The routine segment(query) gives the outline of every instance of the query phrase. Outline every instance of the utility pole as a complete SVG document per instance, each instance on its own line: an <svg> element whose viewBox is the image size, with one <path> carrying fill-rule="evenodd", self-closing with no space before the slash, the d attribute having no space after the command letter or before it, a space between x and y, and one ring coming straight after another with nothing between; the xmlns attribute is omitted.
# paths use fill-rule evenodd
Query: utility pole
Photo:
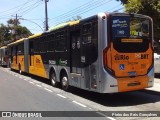
<svg viewBox="0 0 160 120"><path fill-rule="evenodd" d="M45 3L45 29L47 32L48 28L48 17L47 6L47 2L49 2L49 0L44 0ZM42 0L42 1L43 1L43 0Z"/></svg>
<svg viewBox="0 0 160 120"><path fill-rule="evenodd" d="M14 29L15 35L15 41L17 39L16 34L17 36L17 29L16 31L18 24L18 17L22 17L23 16L19 16L16 14L17 15L12 17L15 17Z"/></svg>

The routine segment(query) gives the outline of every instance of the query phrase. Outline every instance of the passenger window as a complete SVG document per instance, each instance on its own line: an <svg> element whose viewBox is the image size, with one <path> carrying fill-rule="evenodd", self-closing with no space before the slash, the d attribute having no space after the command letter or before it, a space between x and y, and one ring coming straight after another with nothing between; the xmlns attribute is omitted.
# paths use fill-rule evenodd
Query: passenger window
<svg viewBox="0 0 160 120"><path fill-rule="evenodd" d="M83 26L83 33L82 31L83 36L82 40L82 44L87 44L91 43L92 37L91 35L92 31L91 26L92 28L91 23L89 23L84 25Z"/></svg>
<svg viewBox="0 0 160 120"><path fill-rule="evenodd" d="M56 35L56 50L59 51L64 51L66 48L66 35L65 31L60 31L62 32L57 32Z"/></svg>

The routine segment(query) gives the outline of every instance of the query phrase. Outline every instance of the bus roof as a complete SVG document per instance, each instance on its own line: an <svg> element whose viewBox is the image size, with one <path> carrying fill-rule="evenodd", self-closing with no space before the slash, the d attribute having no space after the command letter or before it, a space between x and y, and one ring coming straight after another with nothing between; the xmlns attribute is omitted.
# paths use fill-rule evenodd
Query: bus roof
<svg viewBox="0 0 160 120"><path fill-rule="evenodd" d="M125 13L114 12L110 13L106 12L106 14L114 15L115 16L120 16L118 15L123 16L127 16L125 15L129 16L128 15L132 16L141 17L147 18L152 20L152 18L148 16L143 14L131 13L127 13L123 12Z"/></svg>
<svg viewBox="0 0 160 120"><path fill-rule="evenodd" d="M6 47L8 46L4 46L0 47L0 49L8 48Z"/></svg>
<svg viewBox="0 0 160 120"><path fill-rule="evenodd" d="M67 26L71 26L79 23L79 20L75 21L71 21L64 23L62 23L58 25L54 26L49 29L49 31L53 31Z"/></svg>
<svg viewBox="0 0 160 120"><path fill-rule="evenodd" d="M9 44L8 45L8 46L11 45L19 43L24 41L24 38L23 38L21 39L20 39Z"/></svg>
<svg viewBox="0 0 160 120"><path fill-rule="evenodd" d="M34 34L34 35L27 37L30 39L37 37L42 35L42 33L37 33L39 34Z"/></svg>

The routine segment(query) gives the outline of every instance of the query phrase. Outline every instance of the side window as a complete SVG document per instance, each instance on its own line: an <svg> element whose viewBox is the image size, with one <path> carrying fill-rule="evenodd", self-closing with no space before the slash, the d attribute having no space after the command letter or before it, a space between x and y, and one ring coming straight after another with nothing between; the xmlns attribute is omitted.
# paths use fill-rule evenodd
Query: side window
<svg viewBox="0 0 160 120"><path fill-rule="evenodd" d="M13 46L12 49L12 55L15 56L16 54L16 46Z"/></svg>
<svg viewBox="0 0 160 120"><path fill-rule="evenodd" d="M48 52L53 52L54 51L55 43L55 37L54 39L55 35L53 34L51 34L47 37L49 38L48 45Z"/></svg>
<svg viewBox="0 0 160 120"><path fill-rule="evenodd" d="M34 55L34 48L33 41L30 41L29 45L29 49L30 55Z"/></svg>
<svg viewBox="0 0 160 120"><path fill-rule="evenodd" d="M10 48L10 53L11 63L13 63L13 46L8 48Z"/></svg>
<svg viewBox="0 0 160 120"><path fill-rule="evenodd" d="M90 64L96 61L98 56L98 27L97 23L98 24L97 20L93 20L88 22L87 22L83 24L82 29L82 53L84 57L85 55L85 62L86 60L85 64Z"/></svg>
<svg viewBox="0 0 160 120"><path fill-rule="evenodd" d="M35 54L40 52L39 39L40 38L36 38L36 40L34 40L34 52Z"/></svg>
<svg viewBox="0 0 160 120"><path fill-rule="evenodd" d="M66 32L64 31L59 31L61 32L57 32L55 36L56 38L56 50L59 51L64 51L66 48Z"/></svg>
<svg viewBox="0 0 160 120"><path fill-rule="evenodd" d="M5 49L5 55L8 55L8 49Z"/></svg>
<svg viewBox="0 0 160 120"><path fill-rule="evenodd" d="M82 43L82 44L86 44L91 43L92 35L91 37L92 33L91 35L92 31L92 27L91 23L86 23L88 24L83 25L82 36L83 34Z"/></svg>
<svg viewBox="0 0 160 120"><path fill-rule="evenodd" d="M10 46L8 47L7 45L8 51L8 55L11 56L11 47Z"/></svg>
<svg viewBox="0 0 160 120"><path fill-rule="evenodd" d="M40 49L40 53L46 53L48 48L48 40L46 36L44 36L40 38L40 43L39 47Z"/></svg>
<svg viewBox="0 0 160 120"><path fill-rule="evenodd" d="M23 55L24 53L24 45L25 44L21 43L18 45L18 49L17 54L19 55Z"/></svg>
<svg viewBox="0 0 160 120"><path fill-rule="evenodd" d="M98 40L98 25L97 21L94 21L83 25L82 34L82 44L87 44L91 43L97 45L98 43L97 44Z"/></svg>
<svg viewBox="0 0 160 120"><path fill-rule="evenodd" d="M96 47L98 44L98 25L97 21L96 21L92 23L92 42Z"/></svg>

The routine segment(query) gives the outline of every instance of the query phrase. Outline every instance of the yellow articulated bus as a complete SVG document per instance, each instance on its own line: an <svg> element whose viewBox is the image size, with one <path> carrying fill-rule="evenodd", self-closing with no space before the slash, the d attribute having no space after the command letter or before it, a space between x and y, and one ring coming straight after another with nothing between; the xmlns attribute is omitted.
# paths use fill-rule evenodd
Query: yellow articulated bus
<svg viewBox="0 0 160 120"><path fill-rule="evenodd" d="M17 41L8 45L9 50L12 64L11 68L14 69L24 72L32 74L46 78L48 78L53 86L61 85L64 90L68 90L70 85L76 87L83 89L100 93L113 93L131 91L138 90L153 86L154 78L154 70L153 47L152 43L153 39L153 23L151 18L147 16L138 14L116 13L99 13L99 14L80 20L71 22L63 23L54 27L43 33L34 35Z"/></svg>
<svg viewBox="0 0 160 120"><path fill-rule="evenodd" d="M11 69L18 70L19 72L20 73L25 72L24 61L24 38L20 39L14 42L7 45L7 47L9 52L8 56L9 54L9 61Z"/></svg>

